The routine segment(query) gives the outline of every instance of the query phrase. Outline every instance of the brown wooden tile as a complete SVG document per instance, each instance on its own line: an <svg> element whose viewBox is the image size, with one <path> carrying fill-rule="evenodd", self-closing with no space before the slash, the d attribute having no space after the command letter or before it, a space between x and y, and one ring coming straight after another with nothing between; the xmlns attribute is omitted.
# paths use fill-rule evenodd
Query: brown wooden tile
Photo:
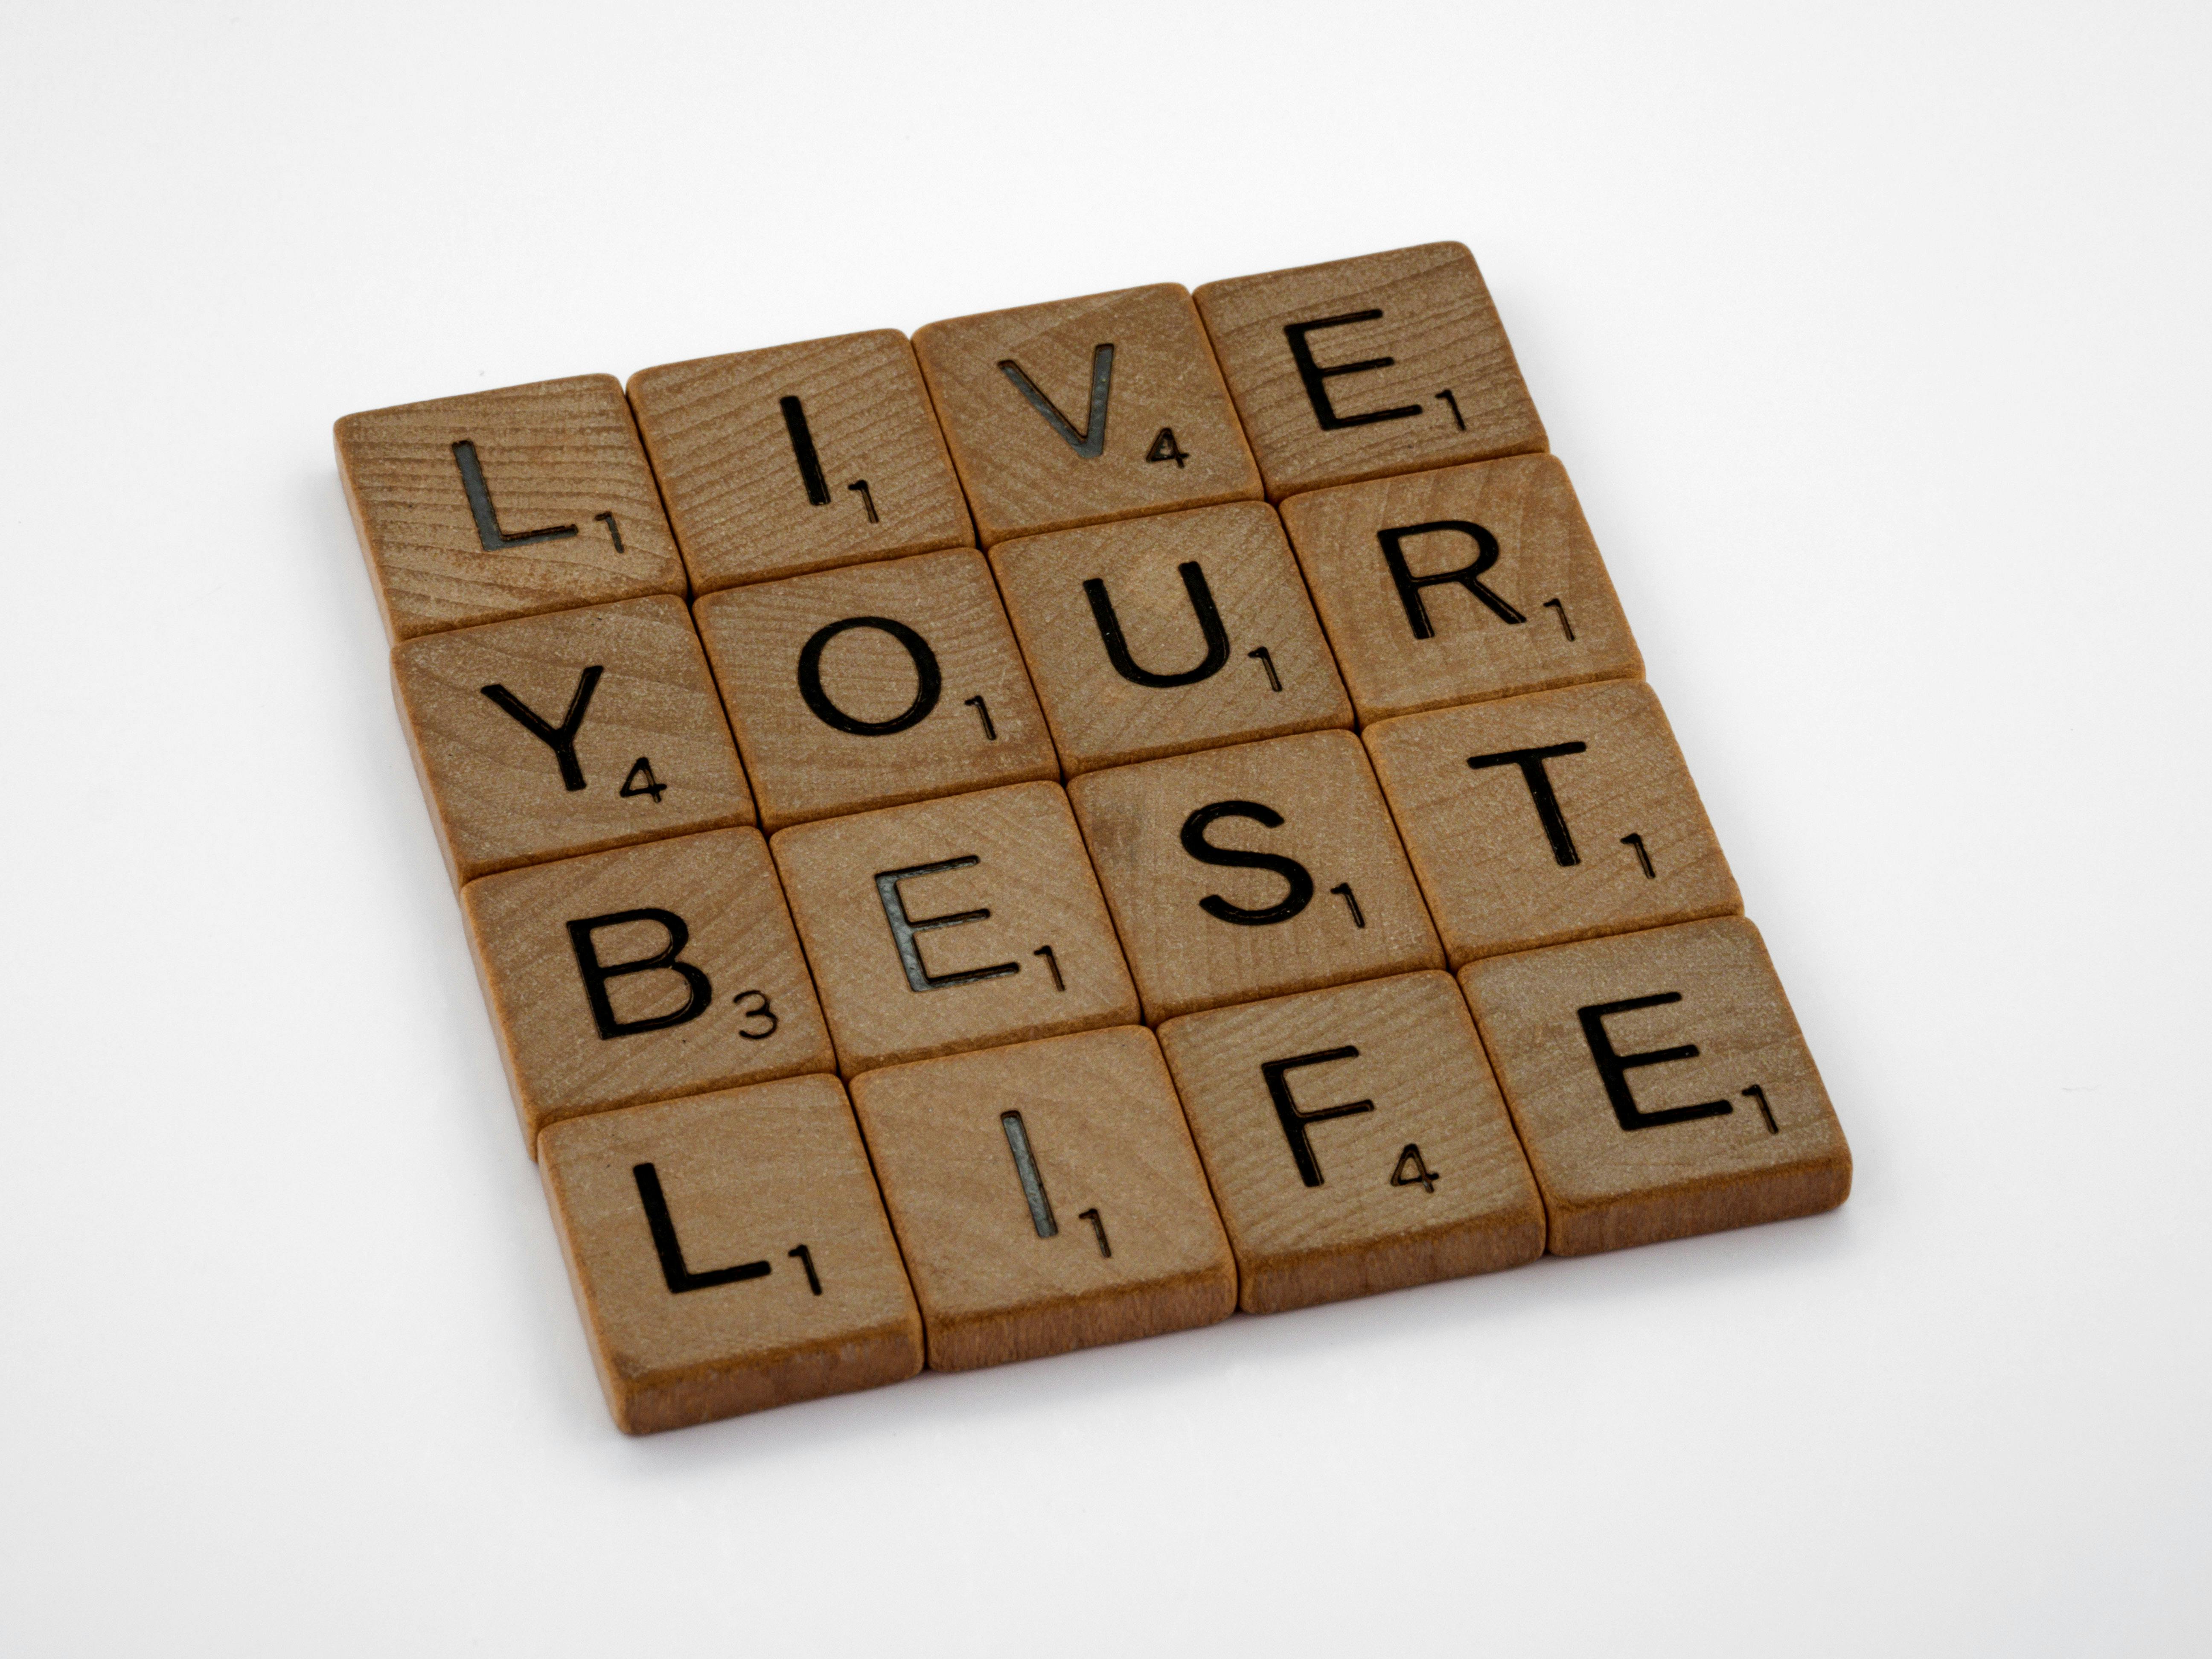
<svg viewBox="0 0 2212 1659"><path fill-rule="evenodd" d="M803 821L1016 781L1059 779L1059 763L987 562L973 550L957 550L759 584L704 597L695 610L766 825L771 830Z"/></svg>
<svg viewBox="0 0 2212 1659"><path fill-rule="evenodd" d="M1726 917L1479 961L1460 975L1547 1205L1553 1253L1585 1254L1816 1212L1841 1204L1850 1188L1851 1154L1757 929L1743 917Z"/></svg>
<svg viewBox="0 0 2212 1659"><path fill-rule="evenodd" d="M842 1088L835 1078L817 1075L601 1114L552 1125L541 1141L541 1171L610 1410L624 1431L645 1433L902 1380L917 1374L923 1360L921 1322Z"/></svg>
<svg viewBox="0 0 2212 1659"><path fill-rule="evenodd" d="M1068 790L1143 999L1146 1018L1153 1023L1200 1008L1443 964L1443 957L1359 740L1346 732L1325 732L1266 740L1088 774L1072 781Z"/></svg>
<svg viewBox="0 0 2212 1659"><path fill-rule="evenodd" d="M462 890L463 908L526 1135L532 1144L550 1122L611 1108L836 1067L835 1054L766 846L757 830L733 827L485 876Z"/></svg>
<svg viewBox="0 0 2212 1659"><path fill-rule="evenodd" d="M687 594L687 579L619 383L609 375L586 375L349 415L335 424L338 466L390 636L396 641L441 629L659 593Z"/></svg>
<svg viewBox="0 0 2212 1659"><path fill-rule="evenodd" d="M1643 662L1563 465L1549 455L1529 455L1364 483L1294 496L1281 512L1362 721L1601 679L1641 678Z"/></svg>
<svg viewBox="0 0 2212 1659"><path fill-rule="evenodd" d="M1161 284L932 323L917 331L914 343L983 543L1143 514L1260 496L1261 484L1188 292L1176 284Z"/></svg>
<svg viewBox="0 0 2212 1659"><path fill-rule="evenodd" d="M963 1370L1216 1322L1237 1303L1237 1271L1157 1043L1143 1027L1121 1027L871 1071L853 1081L853 1097L922 1311L931 1369Z"/></svg>
<svg viewBox="0 0 2212 1659"><path fill-rule="evenodd" d="M778 833L773 845L846 1073L953 1051L1135 1021L1137 998L1066 799L1059 786L1036 782L797 826Z"/></svg>
<svg viewBox="0 0 2212 1659"><path fill-rule="evenodd" d="M1547 438L1476 263L1462 244L1445 242L1208 283L1194 295L1272 499L1354 480L1545 449Z"/></svg>
<svg viewBox="0 0 2212 1659"><path fill-rule="evenodd" d="M1015 539L994 547L990 558L1064 763L1070 774L1232 742L1352 724L1352 708L1279 521L1265 502L1236 502Z"/></svg>
<svg viewBox="0 0 2212 1659"><path fill-rule="evenodd" d="M907 338L898 331L881 330L650 368L630 377L629 393L696 591L702 593L742 583L971 543L970 519Z"/></svg>
<svg viewBox="0 0 2212 1659"><path fill-rule="evenodd" d="M684 602L666 595L423 635L393 649L394 691L447 863L458 884L501 869L696 830L753 822L752 805L714 682Z"/></svg>
<svg viewBox="0 0 2212 1659"><path fill-rule="evenodd" d="M1520 1265L1544 1253L1546 1216L1460 991L1446 974L1429 972L1370 981L1183 1017L1162 1025L1158 1035L1239 1265L1241 1308L1249 1312L1272 1312Z"/></svg>
<svg viewBox="0 0 2212 1659"><path fill-rule="evenodd" d="M1453 966L1475 957L1741 910L1741 899L1656 693L1643 682L1617 681L1400 718L1371 726L1364 736Z"/></svg>

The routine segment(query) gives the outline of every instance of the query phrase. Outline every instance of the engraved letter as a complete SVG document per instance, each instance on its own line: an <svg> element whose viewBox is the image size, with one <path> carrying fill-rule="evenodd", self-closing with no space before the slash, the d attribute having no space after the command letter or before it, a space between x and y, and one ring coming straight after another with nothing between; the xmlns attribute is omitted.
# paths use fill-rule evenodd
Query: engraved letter
<svg viewBox="0 0 2212 1659"><path fill-rule="evenodd" d="M1474 771L1514 764L1519 768L1558 866L1569 867L1581 862L1545 766L1547 759L1585 752L1587 744L1577 742L1468 757L1468 765Z"/></svg>
<svg viewBox="0 0 2212 1659"><path fill-rule="evenodd" d="M1102 343L1094 347L1088 418L1085 428L1079 433L1014 359L1002 360L997 366L1048 425L1083 459L1099 458L1104 447L1115 350L1111 343Z"/></svg>
<svg viewBox="0 0 2212 1659"><path fill-rule="evenodd" d="M680 916L663 908L645 908L568 921L566 925L599 1033L603 1040L657 1030L684 1024L702 1013L712 1002L712 986L708 975L695 965L678 959L689 939L688 926ZM617 1018L608 994L607 981L623 975L663 969L678 974L688 988L685 1006L673 1012L626 1021ZM624 963L605 965L599 957L593 937L596 931L633 922L650 922L660 926L667 934L667 945L654 955Z"/></svg>
<svg viewBox="0 0 2212 1659"><path fill-rule="evenodd" d="M1177 673L1156 673L1135 663L1103 579L1086 579L1082 585L1112 666L1125 679L1140 686L1161 690L1200 683L1218 672L1229 659L1231 643L1200 565L1193 560L1177 567L1205 641L1206 653L1196 667Z"/></svg>
<svg viewBox="0 0 2212 1659"><path fill-rule="evenodd" d="M1623 1055L1615 1052L1603 1022L1610 1015L1680 1002L1680 994L1671 992L1582 1007L1577 1012L1583 1031L1621 1129L1630 1131L1732 1114L1732 1103L1725 1098L1681 1107L1649 1110L1639 1109L1626 1079L1628 1070L1697 1057L1700 1051L1693 1043Z"/></svg>
<svg viewBox="0 0 2212 1659"><path fill-rule="evenodd" d="M552 726L502 684L492 684L480 688L481 693L553 750L566 790L574 793L587 787L574 748L574 740L604 668L598 665L585 667L560 726Z"/></svg>
<svg viewBox="0 0 2212 1659"><path fill-rule="evenodd" d="M579 526L572 524L509 536L502 532L473 441L464 440L451 446L483 550L490 551L578 536Z"/></svg>
<svg viewBox="0 0 2212 1659"><path fill-rule="evenodd" d="M1286 1074L1291 1070L1356 1057L1360 1054L1356 1046L1346 1046L1266 1062L1261 1066L1280 1124L1304 1183L1310 1188L1322 1185L1324 1178L1310 1146L1307 1127L1312 1123L1374 1111L1374 1103L1369 1098L1330 1107L1304 1110L1296 1104Z"/></svg>
<svg viewBox="0 0 2212 1659"><path fill-rule="evenodd" d="M1459 584L1507 624L1521 624L1527 619L1519 611L1479 580L1481 574L1495 565L1500 556L1499 544L1491 532L1479 524L1463 520L1443 520L1379 531L1377 539L1415 638L1431 639L1435 635L1420 590L1441 584ZM1407 538L1442 532L1462 533L1474 540L1478 550L1475 560L1465 567L1416 578L1410 572L1401 544Z"/></svg>
<svg viewBox="0 0 2212 1659"><path fill-rule="evenodd" d="M1180 840L1187 854L1204 864L1225 867L1246 867L1272 870L1286 882L1286 893L1277 904L1261 910L1237 906L1214 894L1200 899L1200 908L1218 919L1241 926L1267 926L1293 919L1307 907L1315 894L1315 883L1306 868L1293 859L1276 854L1212 846L1205 838L1205 831L1219 818L1237 817L1251 819L1269 829L1279 828L1285 822L1279 813L1263 804L1239 799L1213 803L1193 811L1182 825Z"/></svg>
<svg viewBox="0 0 2212 1659"><path fill-rule="evenodd" d="M849 734L872 737L895 734L919 724L934 709L941 692L941 672L934 653L923 637L902 623L886 617L864 616L846 618L821 628L806 642L799 654L797 674L799 689L809 709L827 726ZM865 628L884 633L906 649L916 672L917 686L911 703L902 714L884 721L866 721L846 714L830 699L822 683L821 665L823 652L831 641L846 631Z"/></svg>
<svg viewBox="0 0 2212 1659"><path fill-rule="evenodd" d="M1284 330L1300 377L1322 430L1327 431L1414 416L1423 412L1421 404L1407 405L1347 416L1335 411L1326 386L1327 379L1395 366L1395 359L1387 356L1326 367L1316 364L1307 337L1314 331L1380 319L1383 313L1378 308L1286 325Z"/></svg>
<svg viewBox="0 0 2212 1659"><path fill-rule="evenodd" d="M763 1260L702 1272L689 1270L654 1164L647 1161L633 1165L633 1175L669 1291L678 1294L766 1276L771 1272L771 1264Z"/></svg>
<svg viewBox="0 0 2212 1659"><path fill-rule="evenodd" d="M874 882L911 991L923 992L1012 975L1019 971L1019 963L1012 962L939 976L929 975L921 956L917 937L921 933L988 919L992 914L988 908L917 920L908 916L899 885L905 879L979 865L980 855L969 855L930 864L876 873Z"/></svg>

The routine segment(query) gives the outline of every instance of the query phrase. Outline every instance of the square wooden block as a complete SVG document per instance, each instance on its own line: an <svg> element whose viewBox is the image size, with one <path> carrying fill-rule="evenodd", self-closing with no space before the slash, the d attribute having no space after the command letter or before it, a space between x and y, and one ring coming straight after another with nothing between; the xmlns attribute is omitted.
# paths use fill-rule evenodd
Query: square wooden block
<svg viewBox="0 0 2212 1659"><path fill-rule="evenodd" d="M1071 774L1232 742L1352 724L1352 708L1274 511L1257 501L1231 503L1015 539L994 547L990 558L1066 769Z"/></svg>
<svg viewBox="0 0 2212 1659"><path fill-rule="evenodd" d="M573 1120L550 1127L540 1145L541 1172L610 1411L625 1432L646 1433L902 1380L917 1374L924 1359L921 1320L842 1088L833 1077L806 1077Z"/></svg>
<svg viewBox="0 0 2212 1659"><path fill-rule="evenodd" d="M937 1059L869 1073L853 1082L853 1098L921 1309L932 1370L969 1370L1216 1322L1237 1304L1237 1270L1157 1042L1143 1027L1124 1027Z"/></svg>
<svg viewBox="0 0 2212 1659"><path fill-rule="evenodd" d="M392 655L395 695L448 866L458 884L499 870L699 830L753 822L752 804L716 689L684 603L666 595L428 635L399 644Z"/></svg>
<svg viewBox="0 0 2212 1659"><path fill-rule="evenodd" d="M1228 1003L1443 964L1443 954L1364 750L1351 732L1322 732L1219 749L1085 775L1068 789L1151 1022Z"/></svg>
<svg viewBox="0 0 2212 1659"><path fill-rule="evenodd" d="M631 376L628 391L695 588L701 593L750 581L969 544L972 534L967 507L906 336L890 329L648 368Z"/></svg>
<svg viewBox="0 0 2212 1659"><path fill-rule="evenodd" d="M1641 678L1644 665L1563 465L1549 455L1530 455L1384 479L1298 495L1283 503L1282 514L1362 721L1602 679Z"/></svg>
<svg viewBox="0 0 2212 1659"><path fill-rule="evenodd" d="M525 1133L534 1154L539 1132L556 1121L627 1105L836 1067L836 1057L765 843L757 830L733 827L485 876L462 890L464 913Z"/></svg>
<svg viewBox="0 0 2212 1659"><path fill-rule="evenodd" d="M1741 898L1656 693L1644 682L1619 681L1409 716L1371 726L1364 736L1453 966L1480 957L1740 911Z"/></svg>
<svg viewBox="0 0 2212 1659"><path fill-rule="evenodd" d="M1850 1189L1851 1154L1758 931L1747 920L1734 916L1487 959L1460 974L1547 1205L1552 1253L1580 1255L1817 1212L1841 1205Z"/></svg>
<svg viewBox="0 0 2212 1659"><path fill-rule="evenodd" d="M1465 246L1445 242L1208 283L1194 295L1273 501L1302 491L1371 477L1546 448L1546 435L1480 273Z"/></svg>
<svg viewBox="0 0 2212 1659"><path fill-rule="evenodd" d="M441 629L659 593L688 594L687 578L620 385L611 375L586 375L349 415L335 423L340 473L389 634L395 642Z"/></svg>
<svg viewBox="0 0 2212 1659"><path fill-rule="evenodd" d="M1435 971L1367 981L1183 1017L1161 1026L1158 1035L1239 1265L1242 1309L1271 1312L1516 1266L1544 1254L1544 1209L1463 1000L1449 976Z"/></svg>
<svg viewBox="0 0 2212 1659"><path fill-rule="evenodd" d="M1261 481L1188 291L1175 284L1161 284L932 323L917 331L914 343L983 543L1139 514L1260 496Z"/></svg>
<svg viewBox="0 0 2212 1659"><path fill-rule="evenodd" d="M760 584L705 597L695 610L766 824L769 829L952 793L1060 775L1053 744L986 561L974 550L959 550Z"/></svg>
<svg viewBox="0 0 2212 1659"><path fill-rule="evenodd" d="M785 829L773 846L848 1077L872 1067L978 1047L1135 1021L1138 999L1066 799L1059 786L1036 782Z"/></svg>

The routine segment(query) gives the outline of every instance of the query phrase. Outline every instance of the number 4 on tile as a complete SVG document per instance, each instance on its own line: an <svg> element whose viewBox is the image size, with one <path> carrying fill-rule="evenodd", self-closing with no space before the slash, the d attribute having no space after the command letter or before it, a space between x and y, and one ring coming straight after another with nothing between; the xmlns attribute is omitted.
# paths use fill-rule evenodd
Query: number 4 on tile
<svg viewBox="0 0 2212 1659"><path fill-rule="evenodd" d="M648 794L657 805L662 794L669 787L656 779L648 757L640 757L632 765L619 791L620 797L628 798Z"/></svg>

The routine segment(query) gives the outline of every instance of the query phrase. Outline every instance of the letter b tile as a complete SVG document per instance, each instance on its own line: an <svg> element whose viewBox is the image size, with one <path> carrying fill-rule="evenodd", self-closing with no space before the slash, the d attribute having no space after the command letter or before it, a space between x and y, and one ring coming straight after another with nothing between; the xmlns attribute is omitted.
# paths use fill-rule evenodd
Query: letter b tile
<svg viewBox="0 0 2212 1659"><path fill-rule="evenodd" d="M1742 917L1727 917L1490 958L1460 974L1547 1206L1552 1253L1585 1254L1817 1212L1842 1204L1851 1185L1850 1152L1757 928Z"/></svg>

